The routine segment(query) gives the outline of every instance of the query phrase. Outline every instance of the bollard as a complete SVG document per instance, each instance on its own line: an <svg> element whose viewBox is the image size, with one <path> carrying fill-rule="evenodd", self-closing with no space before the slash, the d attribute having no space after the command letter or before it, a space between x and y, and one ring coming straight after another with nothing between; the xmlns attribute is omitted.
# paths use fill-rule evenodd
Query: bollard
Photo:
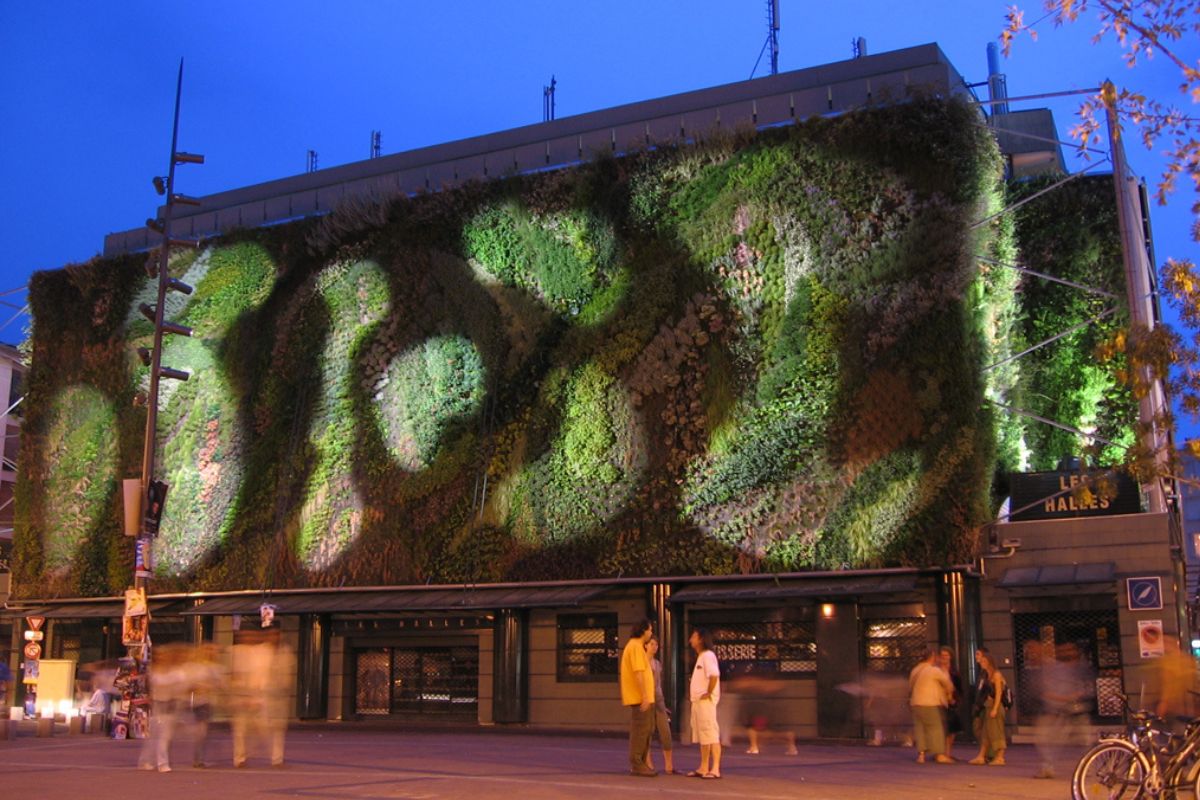
<svg viewBox="0 0 1200 800"><path fill-rule="evenodd" d="M89 713L86 719L86 723L84 728L85 732L94 735L101 735L106 734L104 720L104 715L99 713Z"/></svg>
<svg viewBox="0 0 1200 800"><path fill-rule="evenodd" d="M36 736L40 738L52 737L54 733L54 720L53 716L47 716L37 718L36 732Z"/></svg>
<svg viewBox="0 0 1200 800"><path fill-rule="evenodd" d="M0 741L6 740L14 737L10 733L10 726L15 727L15 723L13 723L7 718L0 718Z"/></svg>
<svg viewBox="0 0 1200 800"><path fill-rule="evenodd" d="M84 722L83 717L77 715L73 715L67 718L68 735L81 735L83 732Z"/></svg>

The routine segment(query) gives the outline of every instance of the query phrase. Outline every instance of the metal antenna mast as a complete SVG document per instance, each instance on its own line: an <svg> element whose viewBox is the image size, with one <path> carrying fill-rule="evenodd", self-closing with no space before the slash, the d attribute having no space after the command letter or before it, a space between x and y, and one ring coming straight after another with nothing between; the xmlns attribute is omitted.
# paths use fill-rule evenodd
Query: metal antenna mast
<svg viewBox="0 0 1200 800"><path fill-rule="evenodd" d="M770 75L778 75L779 67L778 63L779 55L779 46L778 35L780 28L780 0L767 0L768 12L768 45L770 49Z"/></svg>
<svg viewBox="0 0 1200 800"><path fill-rule="evenodd" d="M749 77L753 78L764 55L769 49L770 55L770 75L778 75L778 66L779 48L778 33L780 29L780 0L767 0L767 11L768 33L754 66Z"/></svg>
<svg viewBox="0 0 1200 800"><path fill-rule="evenodd" d="M547 86L543 86L543 122L551 121L555 119L556 113L555 101L556 83L556 78L552 75L551 83Z"/></svg>

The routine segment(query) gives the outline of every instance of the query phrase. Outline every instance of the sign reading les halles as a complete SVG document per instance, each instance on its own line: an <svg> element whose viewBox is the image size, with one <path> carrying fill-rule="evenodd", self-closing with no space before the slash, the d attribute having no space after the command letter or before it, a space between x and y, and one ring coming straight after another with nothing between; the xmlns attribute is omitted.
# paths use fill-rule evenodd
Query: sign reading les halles
<svg viewBox="0 0 1200 800"><path fill-rule="evenodd" d="M1083 500L1075 490L1086 480L1079 472L1055 472L1015 473L1011 475L1011 521L1021 521L1140 513L1140 487L1128 476L1120 472L1113 476L1116 492L1113 497L1103 498L1094 490L1088 501Z"/></svg>

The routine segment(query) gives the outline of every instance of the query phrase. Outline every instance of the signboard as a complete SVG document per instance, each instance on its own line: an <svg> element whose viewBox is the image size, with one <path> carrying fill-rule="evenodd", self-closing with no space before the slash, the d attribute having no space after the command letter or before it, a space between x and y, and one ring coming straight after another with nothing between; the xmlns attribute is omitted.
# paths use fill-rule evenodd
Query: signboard
<svg viewBox="0 0 1200 800"><path fill-rule="evenodd" d="M36 661L40 659L42 652L41 645L36 642L29 642L24 647L23 653L25 658L30 661Z"/></svg>
<svg viewBox="0 0 1200 800"><path fill-rule="evenodd" d="M24 639L29 642L41 642L44 638L44 631L26 630L24 633Z"/></svg>
<svg viewBox="0 0 1200 800"><path fill-rule="evenodd" d="M122 616L122 645L127 646L144 645L147 641L148 624L149 616L144 614L136 616Z"/></svg>
<svg viewBox="0 0 1200 800"><path fill-rule="evenodd" d="M1081 472L1054 472L1015 473L1010 476L1010 507L1014 510L1009 519L1014 522L1021 521L1140 513L1141 509L1140 491L1136 482L1123 473L1114 474L1111 480L1115 483L1116 495L1110 498L1101 498L1094 488L1090 501L1085 502L1076 496L1075 489L1086 482Z"/></svg>
<svg viewBox="0 0 1200 800"><path fill-rule="evenodd" d="M1161 620L1138 620L1138 639L1141 658L1153 658L1162 657L1165 653L1163 626Z"/></svg>
<svg viewBox="0 0 1200 800"><path fill-rule="evenodd" d="M1130 611L1152 611L1163 609L1161 577L1151 576L1149 577L1139 577L1127 579L1127 589L1128 607Z"/></svg>
<svg viewBox="0 0 1200 800"><path fill-rule="evenodd" d="M133 588L125 590L124 601L124 616L141 616L147 614L147 604L145 588Z"/></svg>
<svg viewBox="0 0 1200 800"><path fill-rule="evenodd" d="M33 631L40 631L43 626L45 621L45 617L34 617L26 617L27 627Z"/></svg>

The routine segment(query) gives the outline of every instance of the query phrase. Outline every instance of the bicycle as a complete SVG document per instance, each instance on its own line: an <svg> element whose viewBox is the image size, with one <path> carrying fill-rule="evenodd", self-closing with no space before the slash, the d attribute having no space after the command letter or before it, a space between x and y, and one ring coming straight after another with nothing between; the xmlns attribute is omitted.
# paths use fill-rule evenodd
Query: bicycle
<svg viewBox="0 0 1200 800"><path fill-rule="evenodd" d="M1127 726L1124 733L1106 736L1082 756L1072 776L1072 797L1076 800L1139 800L1143 798L1162 798L1172 800L1182 792L1191 792L1194 797L1200 798L1200 760L1196 757L1200 749L1200 718L1181 718L1186 724L1184 735L1178 735L1167 730L1164 722L1148 712L1129 710L1127 698L1121 697L1126 709Z"/></svg>

